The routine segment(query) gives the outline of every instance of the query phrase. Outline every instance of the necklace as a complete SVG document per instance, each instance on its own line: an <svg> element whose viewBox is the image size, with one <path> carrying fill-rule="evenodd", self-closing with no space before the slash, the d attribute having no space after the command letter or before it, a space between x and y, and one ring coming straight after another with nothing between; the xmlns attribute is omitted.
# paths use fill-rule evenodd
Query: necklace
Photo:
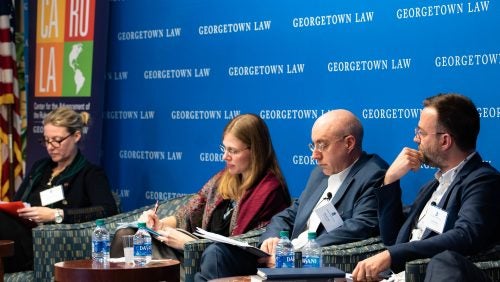
<svg viewBox="0 0 500 282"><path fill-rule="evenodd" d="M47 184L49 187L52 186L52 182L56 176L57 177L63 170L64 172L65 168L64 166L62 169L53 169L52 173L47 183Z"/></svg>

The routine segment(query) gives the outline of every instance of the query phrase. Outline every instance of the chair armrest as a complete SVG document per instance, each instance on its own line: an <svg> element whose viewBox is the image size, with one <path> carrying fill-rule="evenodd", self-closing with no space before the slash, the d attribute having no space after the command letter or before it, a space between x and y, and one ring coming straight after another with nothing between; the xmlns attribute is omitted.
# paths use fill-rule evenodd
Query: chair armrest
<svg viewBox="0 0 500 282"><path fill-rule="evenodd" d="M329 251L347 249L357 248L376 244L381 243L382 243L381 239L378 235L377 237L373 237L363 240L344 244L328 246L323 248L324 249Z"/></svg>
<svg viewBox="0 0 500 282"><path fill-rule="evenodd" d="M323 266L334 266L346 272L352 272L358 262L382 251L386 249L384 244L380 242L380 237L373 237L365 240L345 244L328 246L322 248L322 256Z"/></svg>
<svg viewBox="0 0 500 282"><path fill-rule="evenodd" d="M185 272L185 281L189 282L194 280L194 274L200 270L200 261L203 251L213 242L206 239L199 239L186 243L184 246L184 260L183 265ZM244 241L248 243L253 246L257 246L259 242L260 235L266 230L262 228L260 229L253 230L243 234L230 237L233 239Z"/></svg>
<svg viewBox="0 0 500 282"><path fill-rule="evenodd" d="M493 281L500 281L500 245L496 245L496 246L488 250L468 257L468 259L475 263L475 265L484 270L491 277L496 277ZM420 259L411 261L406 263L405 268L405 281L410 282L415 282L424 281L426 273L427 266L430 260L429 257L425 259Z"/></svg>
<svg viewBox="0 0 500 282"><path fill-rule="evenodd" d="M500 281L500 259L496 259L498 260L493 260L477 262L475 264L478 268L482 269L492 280L493 281Z"/></svg>
<svg viewBox="0 0 500 282"><path fill-rule="evenodd" d="M92 233L95 227L95 221L88 221L90 222L71 224L50 224L37 227L32 230L34 257L34 277L36 281L47 280L52 280L54 264L61 261L91 258L91 241ZM144 211L152 208L154 204L134 210L105 218L105 227L110 232L111 240L119 223L135 221ZM179 207L187 202L191 195L187 195L178 198L166 200L160 203L159 216L161 217L173 214Z"/></svg>

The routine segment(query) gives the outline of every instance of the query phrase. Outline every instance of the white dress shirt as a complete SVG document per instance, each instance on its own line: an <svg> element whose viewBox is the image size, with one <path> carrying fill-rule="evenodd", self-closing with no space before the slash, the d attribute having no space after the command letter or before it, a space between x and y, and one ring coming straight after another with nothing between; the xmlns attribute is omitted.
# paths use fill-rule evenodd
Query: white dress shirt
<svg viewBox="0 0 500 282"><path fill-rule="evenodd" d="M357 159L351 166L336 174L330 175L328 179L328 185L323 194L320 198L312 212L309 219L307 223L307 229L303 232L296 238L292 240L292 245L293 243L295 249L299 249L306 244L308 239L307 234L310 231L317 231L318 228L321 222L319 217L315 211L317 209L329 203L335 196L344 180L345 180L350 171L353 166L357 161ZM328 193L331 193L331 198L328 197Z"/></svg>

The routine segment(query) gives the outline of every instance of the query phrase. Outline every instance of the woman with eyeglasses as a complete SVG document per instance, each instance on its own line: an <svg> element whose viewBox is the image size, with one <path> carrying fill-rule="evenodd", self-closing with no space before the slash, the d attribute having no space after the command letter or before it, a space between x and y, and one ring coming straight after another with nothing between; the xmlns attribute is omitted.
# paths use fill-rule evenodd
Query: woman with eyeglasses
<svg viewBox="0 0 500 282"><path fill-rule="evenodd" d="M196 227L200 227L208 231L227 236L239 235L251 230L266 226L273 215L288 207L291 202L290 195L278 163L267 126L261 118L253 114L242 114L231 120L226 126L223 132L221 149L226 167L215 175L204 185L200 191L191 198L187 205L178 210L177 214L162 219L158 218L154 210L145 211L138 220L146 222L147 226L161 233L153 242L153 258L174 258L182 261L184 244L195 239L177 230L181 229L191 232L195 231ZM118 230L111 248L111 257L123 257L123 252L121 236L135 233L134 229L129 228ZM181 266L181 278L185 275Z"/></svg>
<svg viewBox="0 0 500 282"><path fill-rule="evenodd" d="M36 161L19 188L14 197L13 201L21 201L30 205L17 210L19 218L0 212L0 239L9 239L15 241L15 252L13 257L5 258L5 272L14 272L33 269L33 252L31 228L39 224L57 223L76 223L89 221L110 216L117 213L117 207L104 170L90 163L79 151L78 145L81 140L84 126L88 124L89 114L85 112L78 113L68 107L61 107L50 112L43 120L43 138L40 143L45 146L49 157Z"/></svg>

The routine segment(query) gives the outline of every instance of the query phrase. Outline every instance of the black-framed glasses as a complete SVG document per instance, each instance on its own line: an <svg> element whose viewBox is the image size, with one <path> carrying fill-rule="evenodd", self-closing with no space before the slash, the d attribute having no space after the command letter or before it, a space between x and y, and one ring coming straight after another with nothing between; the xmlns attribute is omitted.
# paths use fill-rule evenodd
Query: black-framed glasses
<svg viewBox="0 0 500 282"><path fill-rule="evenodd" d="M233 156L239 154L239 153L248 149L250 148L248 147L242 149L238 149L230 148L232 147L227 148L223 145L222 144L218 146L222 152L222 153L226 153L226 151L228 155Z"/></svg>
<svg viewBox="0 0 500 282"><path fill-rule="evenodd" d="M46 139L44 138L39 140L39 143L43 146L47 147L49 144L54 148L58 148L62 145L60 144L75 133L71 133L65 137L61 138L57 138L50 140L51 139Z"/></svg>
<svg viewBox="0 0 500 282"><path fill-rule="evenodd" d="M439 132L431 133L427 133L423 131L419 128L418 127L414 129L415 135L416 137L420 138L424 137L428 135L435 135L446 134L446 132Z"/></svg>

